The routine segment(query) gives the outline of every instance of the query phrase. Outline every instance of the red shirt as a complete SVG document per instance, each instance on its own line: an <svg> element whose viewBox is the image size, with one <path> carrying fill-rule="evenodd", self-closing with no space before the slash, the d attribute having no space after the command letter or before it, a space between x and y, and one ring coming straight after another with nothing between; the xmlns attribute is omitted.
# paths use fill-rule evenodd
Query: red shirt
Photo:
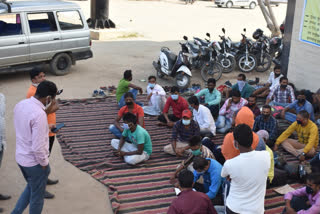
<svg viewBox="0 0 320 214"><path fill-rule="evenodd" d="M182 118L182 114L183 110L188 109L189 106L188 103L183 97L179 96L178 100L176 101L172 100L171 95L167 100L163 110L163 113L168 113L170 106L172 107L173 113L177 118Z"/></svg>
<svg viewBox="0 0 320 214"><path fill-rule="evenodd" d="M200 214L217 214L216 210L215 210L211 201L207 195L203 193L194 191L192 190L185 190L180 193L177 198L173 200L167 214L195 214L193 213Z"/></svg>
<svg viewBox="0 0 320 214"><path fill-rule="evenodd" d="M134 104L134 105L133 109L129 111L128 106L126 106L126 105L121 108L118 113L118 116L122 118L127 112L129 112L136 115L137 119L141 118L139 117L144 117L144 113L143 108L135 103ZM143 121L143 124L139 124L139 121L137 121L137 124L141 125L144 129L145 125Z"/></svg>

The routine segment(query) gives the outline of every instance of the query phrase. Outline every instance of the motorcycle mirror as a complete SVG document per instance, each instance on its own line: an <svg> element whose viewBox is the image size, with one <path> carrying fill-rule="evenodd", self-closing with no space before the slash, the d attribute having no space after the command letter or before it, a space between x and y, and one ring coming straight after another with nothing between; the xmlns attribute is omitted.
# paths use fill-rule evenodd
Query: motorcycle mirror
<svg viewBox="0 0 320 214"><path fill-rule="evenodd" d="M243 31L246 32L246 28L244 28Z"/></svg>
<svg viewBox="0 0 320 214"><path fill-rule="evenodd" d="M225 30L226 29L222 28L222 31L225 35Z"/></svg>
<svg viewBox="0 0 320 214"><path fill-rule="evenodd" d="M183 36L184 41L185 40L188 40L188 37L187 36Z"/></svg>
<svg viewBox="0 0 320 214"><path fill-rule="evenodd" d="M210 33L206 33L206 36L210 38Z"/></svg>

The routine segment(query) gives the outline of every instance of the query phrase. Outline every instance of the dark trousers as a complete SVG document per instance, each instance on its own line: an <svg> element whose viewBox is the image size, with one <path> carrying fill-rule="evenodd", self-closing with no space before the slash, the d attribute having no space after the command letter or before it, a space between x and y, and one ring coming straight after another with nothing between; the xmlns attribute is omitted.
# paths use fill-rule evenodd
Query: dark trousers
<svg viewBox="0 0 320 214"><path fill-rule="evenodd" d="M179 121L181 119L172 114L169 114L168 117L170 121L175 122ZM161 114L158 118L159 121L163 123L167 123L167 122L163 114Z"/></svg>
<svg viewBox="0 0 320 214"><path fill-rule="evenodd" d="M224 164L225 160L225 159L222 153L221 152L221 148L217 148L219 147L213 143L210 139L206 138L207 139L202 140L202 144L211 150L214 155L216 160L222 165Z"/></svg>
<svg viewBox="0 0 320 214"><path fill-rule="evenodd" d="M224 205L223 194L222 195L223 190L222 189L222 184L218 192L215 197L216 198L211 199L212 204L215 205ZM205 191L204 185L196 182L194 185L194 189L195 189L199 192L207 193Z"/></svg>
<svg viewBox="0 0 320 214"><path fill-rule="evenodd" d="M309 204L308 206L307 204L308 198L306 196L302 197L293 196L292 200L290 202L291 207L297 212L301 210L306 210L310 208ZM282 213L284 214L286 212L286 208L285 208Z"/></svg>
<svg viewBox="0 0 320 214"><path fill-rule="evenodd" d="M208 107L212 115L215 119L219 116L219 109L220 109L219 105L210 105L212 106L207 106L207 109Z"/></svg>
<svg viewBox="0 0 320 214"><path fill-rule="evenodd" d="M226 206L226 213L229 214L240 214L235 212L234 212L231 210Z"/></svg>
<svg viewBox="0 0 320 214"><path fill-rule="evenodd" d="M55 137L56 136L50 136L49 139L49 152L51 155L51 151L54 143Z"/></svg>

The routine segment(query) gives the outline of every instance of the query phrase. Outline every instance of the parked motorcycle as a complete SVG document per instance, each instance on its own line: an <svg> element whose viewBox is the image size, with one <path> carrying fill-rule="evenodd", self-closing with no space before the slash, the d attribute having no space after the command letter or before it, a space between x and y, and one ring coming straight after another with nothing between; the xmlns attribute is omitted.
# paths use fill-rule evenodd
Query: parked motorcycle
<svg viewBox="0 0 320 214"><path fill-rule="evenodd" d="M251 48L250 51L256 58L256 66L255 70L259 72L263 72L268 70L271 66L272 60L270 55L269 54L269 38L264 35L262 30L261 29L257 29L253 34L253 36L252 36L256 41Z"/></svg>
<svg viewBox="0 0 320 214"><path fill-rule="evenodd" d="M232 42L230 38L226 38L225 34L225 30L226 29L222 28L223 36L218 35L221 38L222 42L220 43L221 49L218 55L218 61L221 65L223 67L223 71L224 73L228 73L232 72L235 68L236 64L235 56L230 52Z"/></svg>

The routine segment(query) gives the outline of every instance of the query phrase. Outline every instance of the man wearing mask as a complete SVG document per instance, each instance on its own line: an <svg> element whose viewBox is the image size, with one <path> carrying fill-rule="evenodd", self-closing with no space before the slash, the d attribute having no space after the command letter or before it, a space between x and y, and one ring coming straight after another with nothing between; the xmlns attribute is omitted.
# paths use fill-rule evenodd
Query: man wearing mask
<svg viewBox="0 0 320 214"><path fill-rule="evenodd" d="M215 90L216 84L216 80L213 78L209 78L207 82L207 89L204 89L199 92L196 94L194 95L198 98L204 96L205 100L203 105L210 109L210 111L213 117L216 118L218 117L219 113L220 104L221 100L221 94L216 88Z"/></svg>
<svg viewBox="0 0 320 214"><path fill-rule="evenodd" d="M266 101L266 105L277 106L287 107L287 106L295 101L295 97L293 88L289 85L288 84L288 78L284 77L281 77L280 80L280 85L271 90L271 91L268 96Z"/></svg>
<svg viewBox="0 0 320 214"><path fill-rule="evenodd" d="M298 113L296 122L292 123L287 130L283 132L277 140L274 147L274 151L278 151L278 146L281 144L284 149L296 157L301 161L304 161L307 156L311 158L315 156L317 147L319 142L319 137L318 128L316 124L312 122L309 118L309 113L304 110ZM297 132L298 140L288 138L293 132Z"/></svg>
<svg viewBox="0 0 320 214"><path fill-rule="evenodd" d="M272 89L276 88L280 83L280 78L284 76L281 73L281 65L277 65L274 67L274 71L270 73L269 78L267 82L264 86L265 87L260 88L253 92L253 95L264 98L264 97L268 96L268 95Z"/></svg>
<svg viewBox="0 0 320 214"><path fill-rule="evenodd" d="M144 128L145 127L144 120L144 113L143 108L134 102L134 96L131 92L127 92L124 96L125 101L126 105L122 107L119 111L117 116L114 121L114 124L109 126L109 131L115 135L116 137L120 139L125 128L129 128L126 126L121 126L120 123L121 119L123 118L125 114L129 112L133 114L137 117L137 124L143 127Z"/></svg>
<svg viewBox="0 0 320 214"><path fill-rule="evenodd" d="M294 110L296 113L302 111L302 110L306 110L309 114L310 115L310 119L314 122L315 121L314 112L312 104L308 101L306 99L305 90L302 90L298 92L297 96L297 100L292 103L282 110L281 115L282 118L288 120L289 122L293 122L296 121L296 114L287 111L291 110Z"/></svg>
<svg viewBox="0 0 320 214"><path fill-rule="evenodd" d="M175 86L174 85L171 89L171 95L167 100L163 110L163 114L158 117L159 123L159 125L165 125L163 126L173 127L175 122L181 119L182 117L182 112L187 109L189 108L188 103L184 98L180 96L179 92L179 88ZM167 114L171 106L172 108L172 110L173 114Z"/></svg>
<svg viewBox="0 0 320 214"><path fill-rule="evenodd" d="M222 134L227 133L232 126L232 119L235 112L239 110L248 103L243 97L242 99L240 92L236 90L232 90L231 93L231 98L227 99L222 107L219 112L219 116L215 124L217 129L217 132Z"/></svg>
<svg viewBox="0 0 320 214"><path fill-rule="evenodd" d="M154 76L149 76L148 80L149 82L147 88L147 100L149 103L149 105L143 107L144 112L149 115L158 116L160 115L166 102L166 93L162 87L156 83L156 77Z"/></svg>
<svg viewBox="0 0 320 214"><path fill-rule="evenodd" d="M165 146L164 148L164 152L168 154L175 155L178 157L184 156L188 156L191 152L189 151L190 147L188 144L189 140L194 136L199 136L200 134L200 128L197 122L192 119L192 115L191 110L187 109L183 111L182 116L182 120L177 121L174 126L172 132L172 140L171 144Z"/></svg>
<svg viewBox="0 0 320 214"><path fill-rule="evenodd" d="M246 106L250 109L251 109L254 115L254 119L255 118L260 115L261 112L260 111L259 107L257 105L257 97L253 95L251 95L248 99L248 104Z"/></svg>
<svg viewBox="0 0 320 214"><path fill-rule="evenodd" d="M265 130L268 132L269 136L269 138L267 142L266 143L268 146L272 148L278 136L278 123L276 119L271 115L271 108L269 105L265 105L262 109L262 113L260 116L256 117L253 128L254 133L255 132L257 132L261 130Z"/></svg>
<svg viewBox="0 0 320 214"><path fill-rule="evenodd" d="M239 74L237 79L237 83L232 86L231 90L236 90L240 91L241 95L241 97L246 99L254 92L254 88L246 82L246 76L243 74ZM230 90L227 90L226 95L226 97L229 97L229 94Z"/></svg>

